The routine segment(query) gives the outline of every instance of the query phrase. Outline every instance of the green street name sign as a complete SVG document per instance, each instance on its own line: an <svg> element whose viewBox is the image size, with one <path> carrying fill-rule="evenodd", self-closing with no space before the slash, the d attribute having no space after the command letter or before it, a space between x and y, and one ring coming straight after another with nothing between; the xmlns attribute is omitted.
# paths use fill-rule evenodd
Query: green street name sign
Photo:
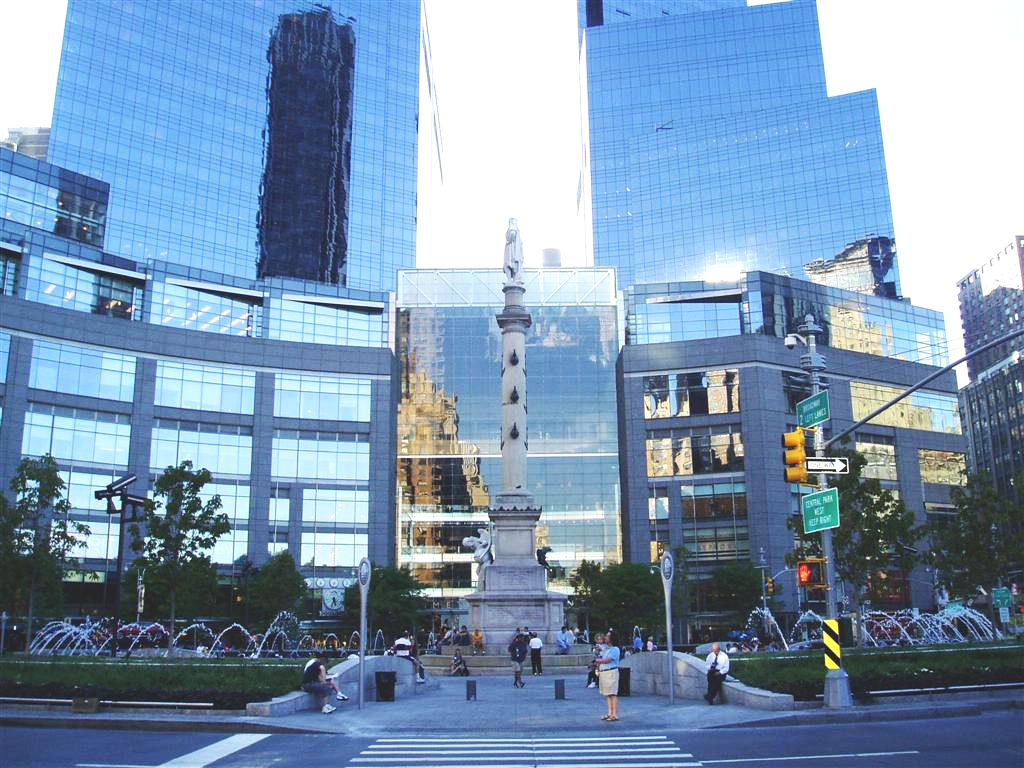
<svg viewBox="0 0 1024 768"><path fill-rule="evenodd" d="M827 389L798 402L796 407L798 426L808 428L830 420L830 407Z"/></svg>
<svg viewBox="0 0 1024 768"><path fill-rule="evenodd" d="M992 594L993 606L997 608L1009 608L1012 602L1011 591L1009 588L1002 587L993 589Z"/></svg>
<svg viewBox="0 0 1024 768"><path fill-rule="evenodd" d="M801 504L803 523L805 533L812 533L840 526L838 490L833 487L819 492L810 494L802 497Z"/></svg>

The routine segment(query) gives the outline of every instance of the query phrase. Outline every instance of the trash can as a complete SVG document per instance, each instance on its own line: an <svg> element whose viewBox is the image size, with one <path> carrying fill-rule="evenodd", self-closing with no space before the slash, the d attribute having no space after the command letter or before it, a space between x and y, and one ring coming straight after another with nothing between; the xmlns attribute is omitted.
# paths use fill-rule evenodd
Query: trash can
<svg viewBox="0 0 1024 768"><path fill-rule="evenodd" d="M376 701L381 702L393 702L395 699L395 691L397 675L396 671L375 671Z"/></svg>
<svg viewBox="0 0 1024 768"><path fill-rule="evenodd" d="M626 697L630 696L630 668L626 667L619 667L619 675L618 696L622 697Z"/></svg>
<svg viewBox="0 0 1024 768"><path fill-rule="evenodd" d="M854 636L854 632L852 618L848 616L844 616L839 618L838 630L839 628L840 645L844 647L851 647L855 645Z"/></svg>

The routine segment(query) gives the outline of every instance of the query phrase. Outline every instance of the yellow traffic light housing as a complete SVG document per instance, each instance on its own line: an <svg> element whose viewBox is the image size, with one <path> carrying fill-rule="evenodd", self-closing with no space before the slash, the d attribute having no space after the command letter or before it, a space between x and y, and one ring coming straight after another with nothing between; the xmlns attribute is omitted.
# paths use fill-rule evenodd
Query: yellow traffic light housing
<svg viewBox="0 0 1024 768"><path fill-rule="evenodd" d="M785 469L785 478L787 482L792 483L809 484L806 466L805 428L797 427L795 431L783 433L782 444L785 449L784 455Z"/></svg>
<svg viewBox="0 0 1024 768"><path fill-rule="evenodd" d="M774 578L769 576L765 580L765 586L766 594L770 595L774 595L775 587Z"/></svg>

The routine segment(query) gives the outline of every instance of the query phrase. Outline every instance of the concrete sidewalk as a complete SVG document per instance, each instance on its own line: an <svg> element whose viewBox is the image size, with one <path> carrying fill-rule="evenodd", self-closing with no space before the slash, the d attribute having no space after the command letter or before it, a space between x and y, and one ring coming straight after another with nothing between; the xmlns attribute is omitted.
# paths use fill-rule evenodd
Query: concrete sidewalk
<svg viewBox="0 0 1024 768"><path fill-rule="evenodd" d="M510 676L469 678L476 682L477 700L466 701L466 678L444 678L437 689L391 702L367 701L360 711L355 697L328 716L312 710L274 718L248 716L242 713L192 712L145 712L111 709L91 714L72 714L66 707L6 706L0 712L0 725L29 725L49 727L78 727L278 733L326 733L372 738L384 735L450 733L469 735L498 732L513 737L553 734L663 732L667 729L686 729L761 726L790 726L819 723L887 721L973 715L989 709L1024 708L1024 694L1019 690L977 694L944 694L940 700L924 701L892 700L835 711L814 707L785 712L766 712L728 704L709 706L702 701L678 700L671 707L665 697L639 694L620 698L619 723L606 723L599 719L606 711L604 699L597 690L584 688L582 677L565 677L565 700L554 699L555 676L527 676L525 689L513 689Z"/></svg>

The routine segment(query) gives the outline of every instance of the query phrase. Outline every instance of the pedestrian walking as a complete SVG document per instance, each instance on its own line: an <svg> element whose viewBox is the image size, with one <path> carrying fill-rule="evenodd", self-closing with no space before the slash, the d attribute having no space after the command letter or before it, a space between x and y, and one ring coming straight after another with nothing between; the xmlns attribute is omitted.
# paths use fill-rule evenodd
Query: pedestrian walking
<svg viewBox="0 0 1024 768"><path fill-rule="evenodd" d="M510 655L514 676L514 680L513 684L515 688L521 688L525 686L525 682L522 679L522 671L523 665L528 653L528 644L526 636L521 633L516 635L508 647Z"/></svg>

